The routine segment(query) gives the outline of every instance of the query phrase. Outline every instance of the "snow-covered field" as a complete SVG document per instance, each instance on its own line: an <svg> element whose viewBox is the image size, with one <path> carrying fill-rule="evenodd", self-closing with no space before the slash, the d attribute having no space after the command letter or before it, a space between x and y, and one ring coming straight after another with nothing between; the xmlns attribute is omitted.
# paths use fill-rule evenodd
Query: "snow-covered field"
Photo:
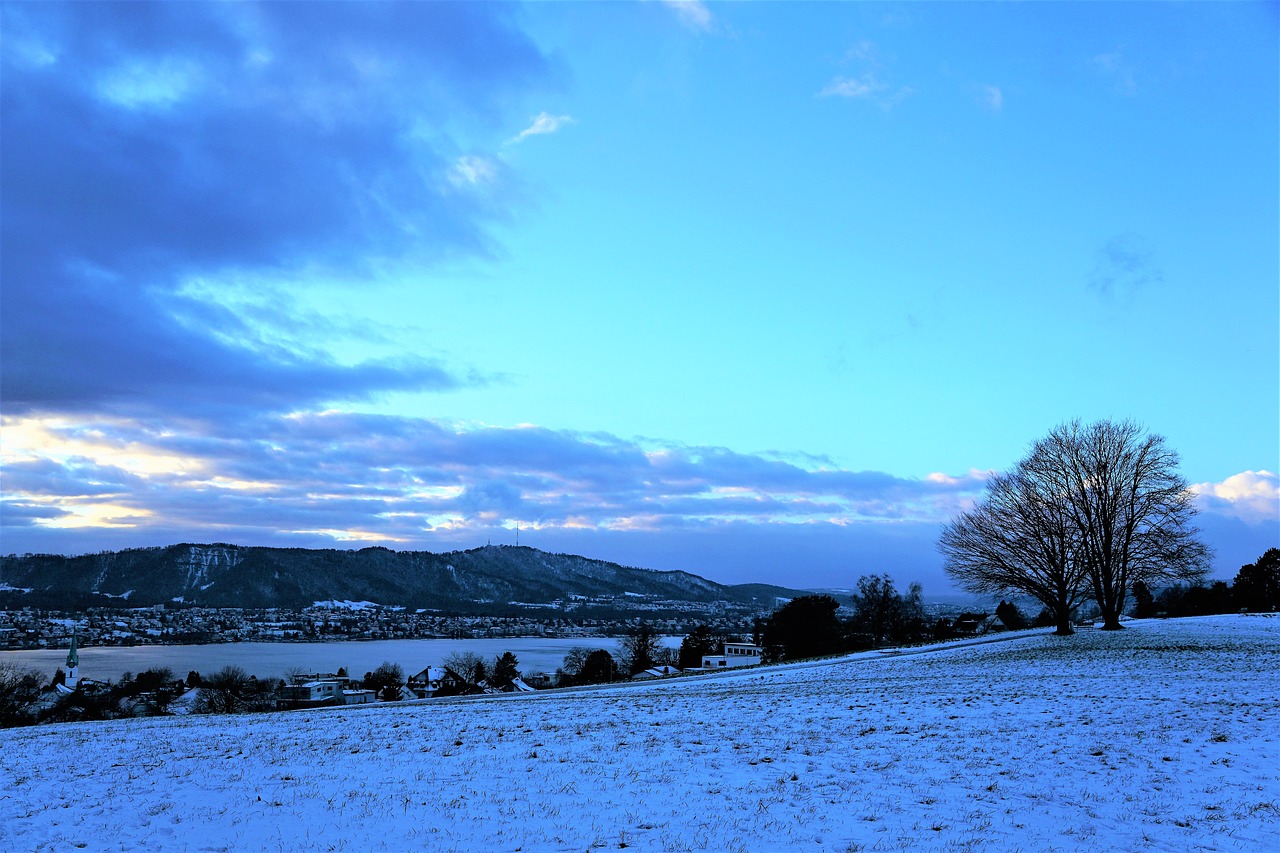
<svg viewBox="0 0 1280 853"><path fill-rule="evenodd" d="M1005 641L898 655L865 654L839 660L577 692L241 717L136 720L0 731L0 850L573 850L633 848L644 850L1277 850L1280 839L1280 617L1234 616L1136 623L1121 633L1086 631L1068 639L1037 633Z"/></svg>

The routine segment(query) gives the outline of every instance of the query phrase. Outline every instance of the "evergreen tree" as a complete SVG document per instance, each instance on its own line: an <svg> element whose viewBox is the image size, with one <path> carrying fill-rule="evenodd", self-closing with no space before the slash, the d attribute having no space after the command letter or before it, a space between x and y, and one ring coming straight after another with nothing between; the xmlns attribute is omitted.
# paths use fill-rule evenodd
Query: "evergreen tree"
<svg viewBox="0 0 1280 853"><path fill-rule="evenodd" d="M1020 630L1027 627L1027 621L1016 605L1013 603L1002 600L996 608L995 613L997 617L1005 627L1011 630Z"/></svg>
<svg viewBox="0 0 1280 853"><path fill-rule="evenodd" d="M1234 603L1237 608L1253 612L1272 612L1280 610L1280 549L1270 548L1255 563L1242 566L1235 578L1232 591Z"/></svg>
<svg viewBox="0 0 1280 853"><path fill-rule="evenodd" d="M771 661L790 660L828 655L843 650L842 627L836 615L840 603L828 595L811 595L795 598L773 613L766 623L763 635L763 643L766 658Z"/></svg>
<svg viewBox="0 0 1280 853"><path fill-rule="evenodd" d="M519 677L518 660L512 652L506 651L495 660L491 682L493 686L501 690L510 690L513 686L515 679Z"/></svg>
<svg viewBox="0 0 1280 853"><path fill-rule="evenodd" d="M1132 594L1135 602L1132 615L1136 619L1153 618L1156 614L1155 599L1145 581L1139 580L1132 586Z"/></svg>
<svg viewBox="0 0 1280 853"><path fill-rule="evenodd" d="M701 668L703 656L719 654L726 638L713 632L709 626L699 625L684 638L679 648L677 665L682 669Z"/></svg>
<svg viewBox="0 0 1280 853"><path fill-rule="evenodd" d="M612 656L607 650L599 649L591 652L586 658L579 674L578 681L583 684L607 683L613 680L617 674L616 666Z"/></svg>

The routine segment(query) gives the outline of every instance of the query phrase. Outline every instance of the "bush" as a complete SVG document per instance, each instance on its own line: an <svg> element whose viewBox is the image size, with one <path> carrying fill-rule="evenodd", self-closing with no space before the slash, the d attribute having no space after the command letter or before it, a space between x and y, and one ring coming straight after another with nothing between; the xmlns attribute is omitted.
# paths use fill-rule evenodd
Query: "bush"
<svg viewBox="0 0 1280 853"><path fill-rule="evenodd" d="M0 727L8 727L28 724L34 721L32 707L40 695L43 679L37 672L5 662L0 662Z"/></svg>

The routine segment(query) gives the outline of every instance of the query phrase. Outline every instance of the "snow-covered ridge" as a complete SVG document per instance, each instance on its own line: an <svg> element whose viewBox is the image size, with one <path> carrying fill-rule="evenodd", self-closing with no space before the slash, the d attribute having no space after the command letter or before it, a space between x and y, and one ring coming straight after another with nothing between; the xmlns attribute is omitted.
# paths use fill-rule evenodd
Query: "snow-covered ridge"
<svg viewBox="0 0 1280 853"><path fill-rule="evenodd" d="M214 547L191 545L186 554L178 559L178 567L185 572L184 588L206 590L214 583L209 577L210 570L215 568L230 569L239 565L244 560L238 549L227 547Z"/></svg>
<svg viewBox="0 0 1280 853"><path fill-rule="evenodd" d="M33 588L23 588L12 586L6 582L0 582L0 592L15 592L25 594L33 592Z"/></svg>
<svg viewBox="0 0 1280 853"><path fill-rule="evenodd" d="M356 611L377 609L384 606L371 601L331 600L324 601L315 601L312 606L316 608L329 609L335 609L356 610ZM398 607L390 609L403 609L402 607Z"/></svg>

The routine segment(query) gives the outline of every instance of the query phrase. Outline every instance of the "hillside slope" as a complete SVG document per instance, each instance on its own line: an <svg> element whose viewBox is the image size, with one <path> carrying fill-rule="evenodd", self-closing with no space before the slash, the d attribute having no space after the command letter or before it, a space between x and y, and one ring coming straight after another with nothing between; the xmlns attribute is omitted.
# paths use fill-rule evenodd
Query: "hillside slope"
<svg viewBox="0 0 1280 853"><path fill-rule="evenodd" d="M38 727L2 733L0 836L13 850L104 849L123 850L578 850L625 847L641 850L1270 850L1280 837L1280 617L1236 616L1132 623L1127 631L1047 635L898 656L873 655L611 688L500 698L228 717L134 720Z"/></svg>
<svg viewBox="0 0 1280 853"><path fill-rule="evenodd" d="M214 607L304 607L321 600L371 601L381 604L446 609L507 602L547 603L572 596L595 597L633 594L677 601L771 602L774 596L795 596L796 591L762 585L724 586L687 572L640 569L574 555L552 554L526 547L495 546L439 554L421 551L395 551L379 547L350 551L182 544L160 548L136 549L72 557L53 555L8 556L0 559L0 605L20 606L23 600L39 600L47 607L62 599L76 605L114 603L140 606L175 601Z"/></svg>

